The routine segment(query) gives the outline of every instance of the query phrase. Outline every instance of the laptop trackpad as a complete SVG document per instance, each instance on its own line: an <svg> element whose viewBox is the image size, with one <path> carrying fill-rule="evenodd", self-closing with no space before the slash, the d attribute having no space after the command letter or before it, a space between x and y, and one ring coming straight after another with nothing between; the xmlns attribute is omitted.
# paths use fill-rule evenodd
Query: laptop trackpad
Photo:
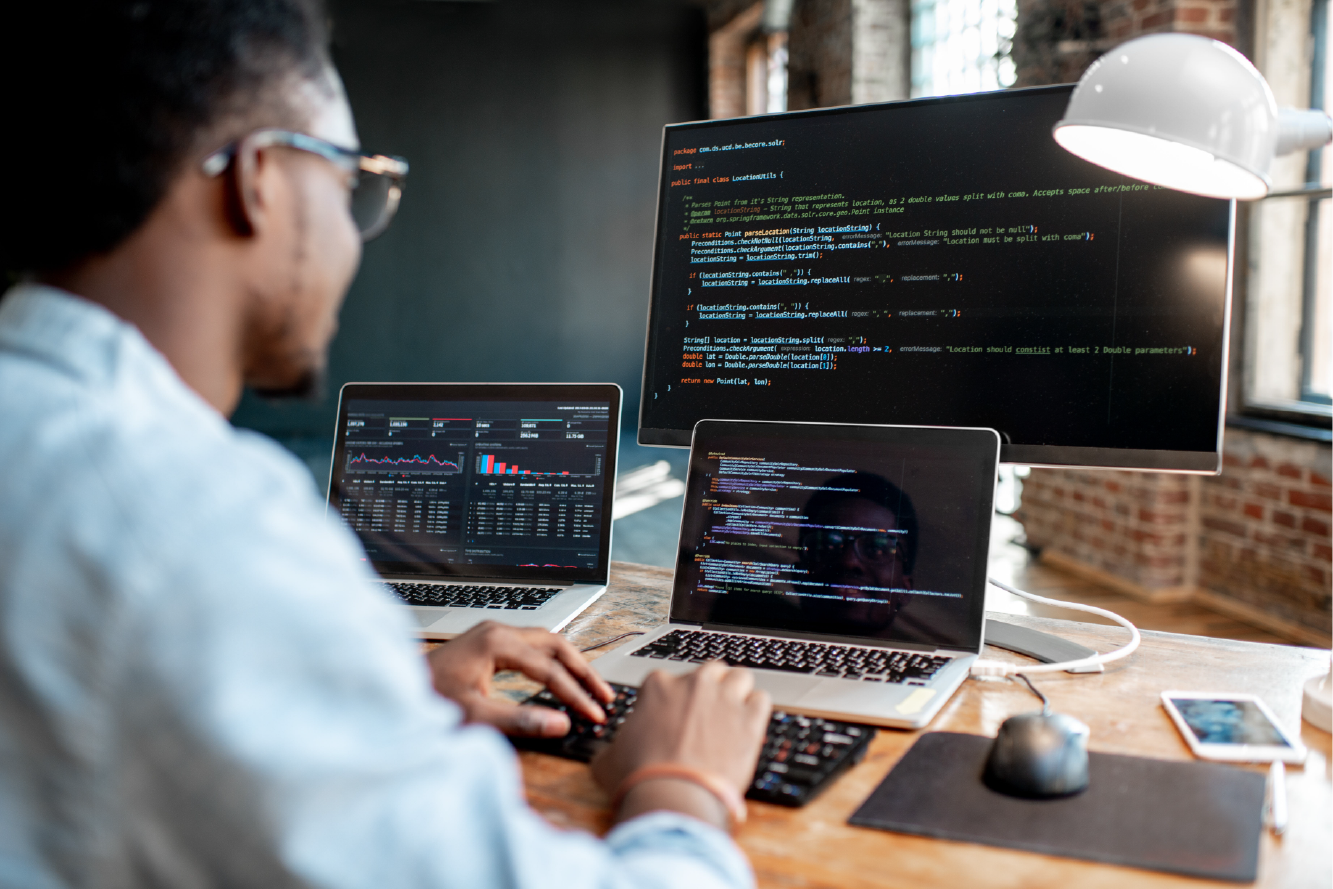
<svg viewBox="0 0 1333 889"><path fill-rule="evenodd" d="M913 702L918 704L913 710L901 710L902 714L915 713L937 693L933 690L920 688L916 686L906 687L896 684L853 682L838 680L823 682L821 688L806 694L806 699L800 702L806 706L823 708L829 711L873 713L888 712L888 707L901 699L906 691L919 693Z"/></svg>
<svg viewBox="0 0 1333 889"><path fill-rule="evenodd" d="M819 678L795 674L758 669L753 671L756 686L768 692L773 699L774 703L789 706L794 705L803 695L817 687L820 683Z"/></svg>
<svg viewBox="0 0 1333 889"><path fill-rule="evenodd" d="M414 607L409 609L419 628L425 629L448 615L452 609L446 608L426 608Z"/></svg>

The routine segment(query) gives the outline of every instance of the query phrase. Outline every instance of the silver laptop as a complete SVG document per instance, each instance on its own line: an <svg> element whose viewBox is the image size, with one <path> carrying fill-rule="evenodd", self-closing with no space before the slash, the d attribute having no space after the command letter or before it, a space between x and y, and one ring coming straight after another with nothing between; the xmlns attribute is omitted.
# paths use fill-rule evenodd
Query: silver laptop
<svg viewBox="0 0 1333 889"><path fill-rule="evenodd" d="M637 686L655 669L684 674L711 657L751 668L778 708L810 715L910 728L926 726L963 681L982 647L987 557L1000 439L992 429L727 421L704 420L694 428L685 504L668 624L594 661L595 668L606 680Z"/></svg>
<svg viewBox="0 0 1333 889"><path fill-rule="evenodd" d="M622 392L615 384L466 384L348 383L341 389L327 505L359 536L371 565L408 605L424 639L448 639L485 620L558 631L605 592L609 570L613 503Z"/></svg>

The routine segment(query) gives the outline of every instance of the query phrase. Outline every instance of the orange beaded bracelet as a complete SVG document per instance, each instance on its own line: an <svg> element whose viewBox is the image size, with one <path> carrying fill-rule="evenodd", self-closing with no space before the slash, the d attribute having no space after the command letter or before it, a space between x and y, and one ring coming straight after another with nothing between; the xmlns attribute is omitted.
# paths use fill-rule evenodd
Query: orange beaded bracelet
<svg viewBox="0 0 1333 889"><path fill-rule="evenodd" d="M717 798L729 815L733 830L746 822L747 810L743 797L735 788L714 774L682 764L672 763L661 763L642 767L633 772L623 780L613 798L612 809L618 810L626 795L637 785L650 780L669 778L690 782L704 789Z"/></svg>

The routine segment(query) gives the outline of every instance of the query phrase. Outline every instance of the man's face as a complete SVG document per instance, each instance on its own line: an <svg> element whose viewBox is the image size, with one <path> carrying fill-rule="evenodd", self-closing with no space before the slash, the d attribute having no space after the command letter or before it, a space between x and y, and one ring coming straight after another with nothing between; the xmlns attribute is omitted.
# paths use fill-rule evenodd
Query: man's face
<svg viewBox="0 0 1333 889"><path fill-rule="evenodd" d="M308 152L278 147L269 149L263 163L272 163L280 179L279 200L274 207L262 278L258 281L246 341L245 382L262 394L304 396L317 393L326 366L328 345L337 329L337 313L359 263L362 242L348 208L352 178L334 163ZM347 148L359 147L350 109L336 75L329 73L329 85L300 81L294 103L308 114L303 132Z"/></svg>
<svg viewBox="0 0 1333 889"><path fill-rule="evenodd" d="M900 606L902 596L891 596L881 590L911 588L911 577L904 571L904 553L901 546L882 551L874 545L872 532L845 532L843 544L809 548L802 555L802 565L809 570L811 580L834 585L835 591L851 600L830 607L842 619L869 626L888 625ZM897 518L891 510L861 496L833 502L810 519L818 524L843 528L892 529L897 528ZM859 600L893 598L890 604ZM882 591L861 591L857 587L875 587Z"/></svg>

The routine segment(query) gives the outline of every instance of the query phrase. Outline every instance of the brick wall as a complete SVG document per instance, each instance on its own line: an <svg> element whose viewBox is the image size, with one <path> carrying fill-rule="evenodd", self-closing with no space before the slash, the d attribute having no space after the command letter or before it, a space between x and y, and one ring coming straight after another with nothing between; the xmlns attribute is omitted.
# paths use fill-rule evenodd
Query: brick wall
<svg viewBox="0 0 1333 889"><path fill-rule="evenodd" d="M1198 519L1191 508L1197 481L1178 474L1034 469L1023 485L1022 504L1016 516L1023 523L1029 543L1135 585L1151 598L1166 598L1192 586L1194 578L1188 539Z"/></svg>
<svg viewBox="0 0 1333 889"><path fill-rule="evenodd" d="M1089 64L1102 54L1121 42L1143 34L1172 31L1200 34L1234 45L1238 42L1238 0L1019 0L1017 25L1013 51L1018 87L1076 81Z"/></svg>
<svg viewBox="0 0 1333 889"><path fill-rule="evenodd" d="M1023 523L1029 544L1042 550L1042 559L1093 575L1149 601L1191 599L1271 629L1294 640L1328 646L1333 625L1333 540L1329 537L1333 518L1333 450L1327 445L1229 427L1224 438L1224 471L1214 478L1138 472L1034 469L1024 484L1018 519Z"/></svg>
<svg viewBox="0 0 1333 889"><path fill-rule="evenodd" d="M1102 4L1102 21L1106 37L1116 42L1144 34L1166 31L1182 31L1206 36L1234 45L1236 40L1236 0L1110 0Z"/></svg>
<svg viewBox="0 0 1333 889"><path fill-rule="evenodd" d="M1328 633L1332 624L1330 567L1333 557L1330 535L1333 490L1330 486L1333 458L1327 445L1286 439L1245 430L1227 430L1223 474L1203 480L1201 488L1198 585L1204 589L1298 625Z"/></svg>

